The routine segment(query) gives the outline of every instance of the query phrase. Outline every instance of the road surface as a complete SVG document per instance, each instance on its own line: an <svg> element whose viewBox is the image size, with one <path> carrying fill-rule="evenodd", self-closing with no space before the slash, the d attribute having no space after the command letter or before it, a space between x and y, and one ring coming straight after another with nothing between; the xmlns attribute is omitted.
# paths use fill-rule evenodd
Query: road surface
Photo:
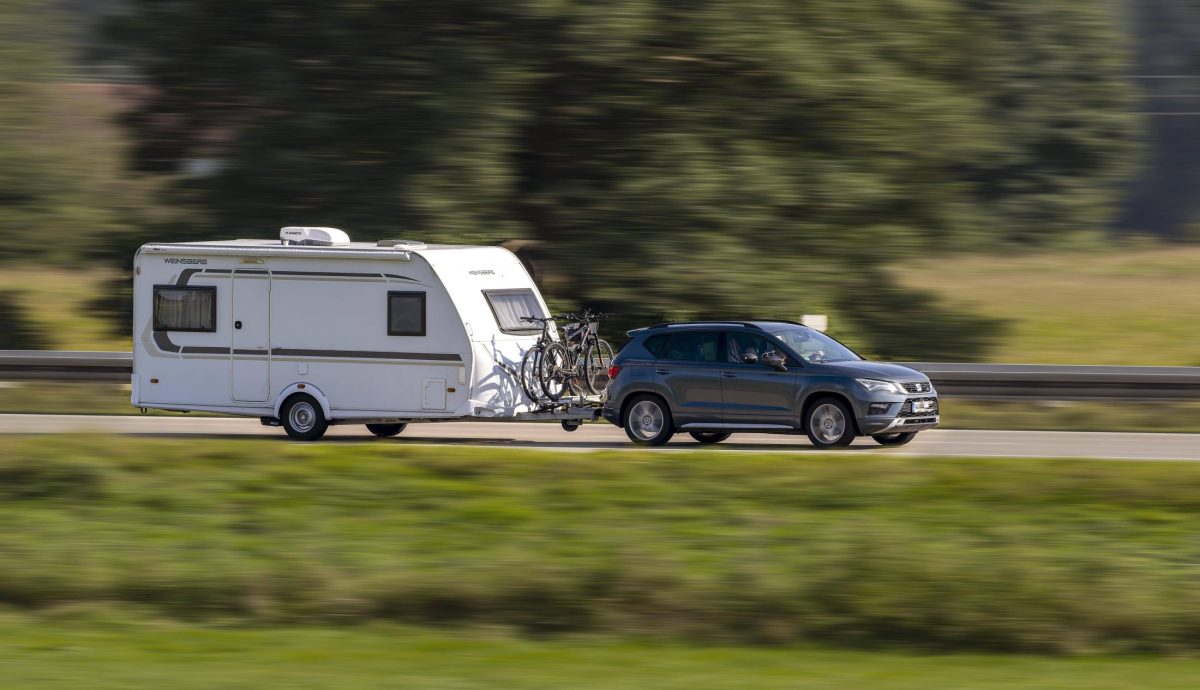
<svg viewBox="0 0 1200 690"><path fill-rule="evenodd" d="M996 457L1082 457L1121 460L1181 460L1200 461L1200 434L938 430L923 432L909 445L898 448L882 448L870 439L859 439L847 453L865 452L910 455ZM625 449L632 448L623 431L606 423L586 424L576 432L567 433L556 423L476 422L414 423L395 439L376 440L361 425L331 427L323 442L362 442L513 447L565 450ZM205 437L240 437L263 436L287 439L281 428L263 426L255 419L199 417L40 415L4 414L0 416L0 434L46 434L76 432L102 432L150 436ZM779 452L813 452L804 436L757 434L739 434L713 448L731 451ZM701 447L686 434L678 434L665 450L685 450Z"/></svg>

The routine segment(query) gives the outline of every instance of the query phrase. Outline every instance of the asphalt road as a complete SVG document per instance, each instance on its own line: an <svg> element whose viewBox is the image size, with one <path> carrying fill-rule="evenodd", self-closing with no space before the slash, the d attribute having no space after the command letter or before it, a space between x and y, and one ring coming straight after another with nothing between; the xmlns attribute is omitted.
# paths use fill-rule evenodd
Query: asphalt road
<svg viewBox="0 0 1200 690"><path fill-rule="evenodd" d="M898 448L883 448L870 439L860 439L848 451L912 455L994 457L1083 457L1122 460L1181 460L1200 461L1200 434L936 430L921 433L911 444ZM565 450L623 449L632 447L621 430L606 423L586 424L576 432L566 432L556 423L478 422L414 423L395 439L380 440L372 438L361 425L331 427L323 442L362 442L513 447ZM5 415L0 415L0 434L46 434L76 432L102 432L147 436L204 437L241 437L264 436L287 440L282 428L264 427L255 419L194 417L43 415ZM809 452L814 450L803 436L740 433L713 448L730 451ZM678 434L665 450L695 449L701 447L686 434Z"/></svg>

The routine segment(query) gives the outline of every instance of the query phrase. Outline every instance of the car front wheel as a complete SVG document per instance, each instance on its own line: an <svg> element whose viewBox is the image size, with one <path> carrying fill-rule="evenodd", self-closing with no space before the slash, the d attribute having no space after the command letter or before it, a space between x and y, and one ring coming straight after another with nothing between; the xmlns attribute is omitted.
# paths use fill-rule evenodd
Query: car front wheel
<svg viewBox="0 0 1200 690"><path fill-rule="evenodd" d="M624 422L624 428L631 441L637 445L658 446L666 444L674 434L673 422L667 404L660 398L649 395L642 395L631 401Z"/></svg>
<svg viewBox="0 0 1200 690"><path fill-rule="evenodd" d="M879 444L887 446L899 446L904 445L912 441L918 432L898 432L900 433L883 434L879 434L872 437Z"/></svg>
<svg viewBox="0 0 1200 690"><path fill-rule="evenodd" d="M814 446L821 448L835 448L848 446L853 442L855 435L854 419L847 405L837 398L823 398L816 401L809 409L806 426L807 435Z"/></svg>

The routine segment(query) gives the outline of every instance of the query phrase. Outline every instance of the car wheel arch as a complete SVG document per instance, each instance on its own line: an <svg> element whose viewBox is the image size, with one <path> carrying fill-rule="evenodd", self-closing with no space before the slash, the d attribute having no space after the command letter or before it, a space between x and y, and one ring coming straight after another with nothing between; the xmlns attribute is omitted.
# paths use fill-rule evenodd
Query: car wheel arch
<svg viewBox="0 0 1200 690"><path fill-rule="evenodd" d="M620 407L619 425L624 427L626 420L626 416L632 401L641 396L645 395L652 396L661 400L664 405L673 416L675 412L668 397L664 395L660 391L649 388L627 391L629 392L623 394Z"/></svg>
<svg viewBox="0 0 1200 690"><path fill-rule="evenodd" d="M854 412L853 401L843 392L833 389L826 388L807 393L802 402L800 418L800 431L806 433L808 429L808 418L814 403L823 398L834 398L840 400L851 413L849 417L857 437L863 435Z"/></svg>

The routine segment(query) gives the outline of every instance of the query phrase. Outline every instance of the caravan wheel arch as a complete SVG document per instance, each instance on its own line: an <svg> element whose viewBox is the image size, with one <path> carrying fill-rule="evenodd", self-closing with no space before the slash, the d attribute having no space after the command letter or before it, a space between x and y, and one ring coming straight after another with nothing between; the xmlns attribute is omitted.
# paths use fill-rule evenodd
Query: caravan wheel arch
<svg viewBox="0 0 1200 690"><path fill-rule="evenodd" d="M284 404L291 395L295 393L304 393L310 395L317 400L321 407L326 421L332 421L331 407L327 396L318 388L310 383L302 382L298 382L292 384L287 387L277 396L274 407L274 417L279 418Z"/></svg>

